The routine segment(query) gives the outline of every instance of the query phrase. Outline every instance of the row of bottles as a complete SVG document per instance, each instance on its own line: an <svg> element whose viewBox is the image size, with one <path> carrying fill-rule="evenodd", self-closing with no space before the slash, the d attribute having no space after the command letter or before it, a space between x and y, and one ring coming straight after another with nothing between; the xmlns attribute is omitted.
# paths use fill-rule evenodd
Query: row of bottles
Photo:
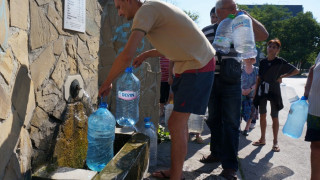
<svg viewBox="0 0 320 180"><path fill-rule="evenodd" d="M239 12L236 16L230 13L227 18L221 21L217 29L216 35L213 43L213 47L219 52L223 54L228 54L230 51L230 47L233 42L234 47L240 59L244 59L255 58L257 54L257 51L255 47L255 42L253 30L252 22L251 18L246 15L242 12Z"/></svg>
<svg viewBox="0 0 320 180"><path fill-rule="evenodd" d="M107 108L109 106L101 99L99 107L96 111L91 114L88 120L88 143L87 158L86 162L88 167L92 170L100 172L114 156L113 147L115 132L116 122L120 125L133 127L139 119L139 108L140 86L139 80L132 72L132 67L128 67L123 75L117 80L116 95L116 119ZM155 125L150 121L150 117L146 117L144 120L143 127L136 127L137 131L149 136L150 140L150 152L149 165L154 167L157 163L157 133Z"/></svg>

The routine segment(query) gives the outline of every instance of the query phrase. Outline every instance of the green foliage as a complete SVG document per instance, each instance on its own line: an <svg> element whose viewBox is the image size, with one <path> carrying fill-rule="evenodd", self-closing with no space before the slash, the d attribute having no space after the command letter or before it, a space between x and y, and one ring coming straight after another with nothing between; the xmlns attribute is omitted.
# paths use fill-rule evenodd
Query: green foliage
<svg viewBox="0 0 320 180"><path fill-rule="evenodd" d="M189 11L184 10L184 11L193 21L197 23L199 18L199 15L196 13Z"/></svg>
<svg viewBox="0 0 320 180"><path fill-rule="evenodd" d="M265 26L269 33L269 38L265 42L261 42L257 43L257 47L261 46L266 55L266 43L269 39L279 38L282 44L282 48L280 52L280 56L284 58L291 63L301 68L309 68L312 63L320 50L320 44L319 46L320 36L320 25L313 17L312 12L300 13L294 18L287 8L271 5L266 4L266 5L259 7L255 7L250 9L246 6L239 5L239 8L248 11L250 15L259 21Z"/></svg>
<svg viewBox="0 0 320 180"><path fill-rule="evenodd" d="M165 131L165 128L161 126L159 126L158 131L158 141L159 143L166 142L170 141L170 133Z"/></svg>

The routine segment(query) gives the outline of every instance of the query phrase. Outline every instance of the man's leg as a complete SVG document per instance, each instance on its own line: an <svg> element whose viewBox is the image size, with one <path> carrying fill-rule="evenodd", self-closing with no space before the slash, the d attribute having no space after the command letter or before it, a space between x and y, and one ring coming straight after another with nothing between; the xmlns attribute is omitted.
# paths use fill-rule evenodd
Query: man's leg
<svg viewBox="0 0 320 180"><path fill-rule="evenodd" d="M320 178L320 141L312 141L311 144L311 175L311 180L319 180Z"/></svg>
<svg viewBox="0 0 320 180"><path fill-rule="evenodd" d="M240 83L235 85L223 84L221 88L225 91L221 95L221 103L219 104L222 108L222 112L221 117L223 125L223 140L221 152L220 156L223 169L229 172L235 173L238 169L238 163L237 158L239 142L239 134L240 120L241 98L241 87Z"/></svg>
<svg viewBox="0 0 320 180"><path fill-rule="evenodd" d="M173 111L171 115L168 123L168 127L170 132L171 138L171 164L170 175L170 179L181 179L183 166L186 154L187 154L187 145L188 139L186 135L187 133L188 135L188 128L187 124L190 114L191 113L184 113Z"/></svg>

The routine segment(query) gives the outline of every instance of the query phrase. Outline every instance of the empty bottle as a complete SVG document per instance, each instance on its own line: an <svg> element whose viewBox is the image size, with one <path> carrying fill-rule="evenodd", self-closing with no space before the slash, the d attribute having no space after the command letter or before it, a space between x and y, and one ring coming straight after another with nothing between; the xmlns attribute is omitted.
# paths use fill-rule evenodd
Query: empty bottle
<svg viewBox="0 0 320 180"><path fill-rule="evenodd" d="M305 96L301 96L303 97L299 100L295 102L291 105L287 120L282 130L284 134L290 137L294 138L298 138L301 136L305 122L306 122L308 113L308 103L306 102L307 98Z"/></svg>
<svg viewBox="0 0 320 180"><path fill-rule="evenodd" d="M203 131L204 117L203 115L192 114L191 112L188 122L188 128L189 132L200 133Z"/></svg>
<svg viewBox="0 0 320 180"><path fill-rule="evenodd" d="M233 14L229 14L227 18L220 22L218 27L216 33L213 44L212 44L215 49L219 52L224 54L228 54L230 51L230 47L232 43L232 22L235 16Z"/></svg>
<svg viewBox="0 0 320 180"><path fill-rule="evenodd" d="M142 133L149 137L150 139L149 157L149 166L156 166L157 164L157 134L153 129L152 131L151 124L149 123L145 123L145 127Z"/></svg>
<svg viewBox="0 0 320 180"><path fill-rule="evenodd" d="M118 79L117 84L116 93L117 91L116 102L116 120L119 125L124 126L134 126L139 119L139 108L140 86L140 82L138 78L132 73L132 67L128 67L127 69L126 67L125 73Z"/></svg>
<svg viewBox="0 0 320 180"><path fill-rule="evenodd" d="M91 114L88 120L88 136L87 134L88 142L88 146L86 162L87 165L91 170L100 172L113 157L114 155L113 148L115 147L113 146L115 135L115 128L116 122L114 117L111 113L107 108L107 103L101 102L100 106L95 112Z"/></svg>
<svg viewBox="0 0 320 180"><path fill-rule="evenodd" d="M255 47L255 40L253 30L252 22L251 18L246 15L242 12L239 12L237 16L234 19L232 25L232 37L235 49L237 52L240 59L244 59L255 58L257 55L257 51Z"/></svg>
<svg viewBox="0 0 320 180"><path fill-rule="evenodd" d="M174 105L172 104L167 104L165 107L165 125L168 126L168 121L170 117L173 110Z"/></svg>

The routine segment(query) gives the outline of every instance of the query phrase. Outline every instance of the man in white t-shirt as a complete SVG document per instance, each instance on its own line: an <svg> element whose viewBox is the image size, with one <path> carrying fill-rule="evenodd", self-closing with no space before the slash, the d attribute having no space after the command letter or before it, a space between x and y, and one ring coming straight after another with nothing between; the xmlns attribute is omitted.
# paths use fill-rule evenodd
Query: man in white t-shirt
<svg viewBox="0 0 320 180"><path fill-rule="evenodd" d="M160 1L147 1L143 3L138 0L114 0L115 6L118 10L118 15L123 16L129 20L133 20L132 31L128 41L124 49L115 60L107 78L101 86L99 90L99 96L106 96L110 91L112 86L112 82L119 76L130 63L142 38L146 36L155 49L150 50L143 53L136 57L133 62L133 67L138 67L143 61L149 57L159 57L164 56L173 61L175 77L172 86L172 90L174 94L174 108L169 120L168 125L171 137L171 169L160 171L151 174L156 177L175 179L181 179L184 160L187 153L188 129L187 123L191 113L200 115L205 113L209 97L213 82L215 63L214 57L215 51L204 35L194 22L180 9L170 4Z"/></svg>

